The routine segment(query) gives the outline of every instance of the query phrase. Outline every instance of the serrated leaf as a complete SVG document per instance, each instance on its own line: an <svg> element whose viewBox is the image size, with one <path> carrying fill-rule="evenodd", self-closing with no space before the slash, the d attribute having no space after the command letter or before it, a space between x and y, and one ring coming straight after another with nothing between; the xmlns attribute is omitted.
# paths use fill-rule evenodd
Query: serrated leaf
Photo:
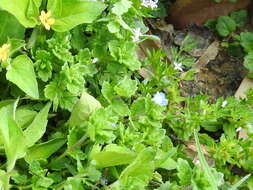
<svg viewBox="0 0 253 190"><path fill-rule="evenodd" d="M48 120L47 119L49 110L51 106L51 103L48 103L36 116L33 121L27 128L24 132L25 137L26 139L26 143L27 147L30 147L34 145L44 134L45 133Z"/></svg>
<svg viewBox="0 0 253 190"><path fill-rule="evenodd" d="M15 84L28 95L35 99L38 99L39 97L38 86L35 73L34 71L33 64L30 58L26 55L20 55L13 60L11 64L11 68L8 70L6 75L7 79Z"/></svg>
<svg viewBox="0 0 253 190"><path fill-rule="evenodd" d="M127 77L125 77L120 81L119 82L114 88L114 91L120 96L124 97L129 98L133 95L134 95L137 89L137 81L135 80L129 79L129 77L125 76Z"/></svg>
<svg viewBox="0 0 253 190"><path fill-rule="evenodd" d="M113 13L120 16L121 15L122 15L127 12L129 11L127 10L131 7L132 3L131 1L125 0L120 0L119 2L115 3L113 8L112 9L112 13Z"/></svg>

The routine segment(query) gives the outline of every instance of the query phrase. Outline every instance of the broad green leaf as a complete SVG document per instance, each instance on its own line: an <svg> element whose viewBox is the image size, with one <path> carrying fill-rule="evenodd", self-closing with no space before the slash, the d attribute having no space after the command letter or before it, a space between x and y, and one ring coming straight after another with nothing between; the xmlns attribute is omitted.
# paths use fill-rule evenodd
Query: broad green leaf
<svg viewBox="0 0 253 190"><path fill-rule="evenodd" d="M123 117L129 115L130 113L130 111L126 103L124 103L124 101L119 99L118 100L114 100L111 105L114 112L119 115Z"/></svg>
<svg viewBox="0 0 253 190"><path fill-rule="evenodd" d="M160 163L157 167L158 168L162 168L167 170L171 170L176 169L177 166L177 162L172 159L173 158L168 157L165 161L164 159L164 162Z"/></svg>
<svg viewBox="0 0 253 190"><path fill-rule="evenodd" d="M33 121L27 128L24 132L25 137L26 139L26 143L27 147L30 147L34 145L43 135L45 133L48 120L47 119L49 110L51 106L51 103L48 103L36 116Z"/></svg>
<svg viewBox="0 0 253 190"><path fill-rule="evenodd" d="M20 108L22 109L17 109L16 114L16 119L15 119L19 127L20 126L21 128L25 127L33 121L37 113L38 112L34 111L28 109Z"/></svg>
<svg viewBox="0 0 253 190"><path fill-rule="evenodd" d="M243 63L244 65L249 71L251 74L253 71L253 52L249 52L249 54L248 55L244 57L244 62Z"/></svg>
<svg viewBox="0 0 253 190"><path fill-rule="evenodd" d="M24 38L25 28L21 25L19 23L15 17L6 11L0 11L0 18L1 22L0 29L0 45L7 42L8 38L22 39ZM15 29L15 30L13 29L14 27Z"/></svg>
<svg viewBox="0 0 253 190"><path fill-rule="evenodd" d="M247 21L247 15L248 17L247 12L246 10L239 10L241 11L236 11L231 13L230 17L235 21L237 26L239 27L243 27L246 23Z"/></svg>
<svg viewBox="0 0 253 190"><path fill-rule="evenodd" d="M236 25L235 21L228 16L220 16L217 23L216 28L220 36L225 37L229 35L230 33L235 31L236 29Z"/></svg>
<svg viewBox="0 0 253 190"><path fill-rule="evenodd" d="M71 127L79 125L84 121L87 120L92 113L93 112L97 109L101 107L101 106L100 102L96 100L93 96L89 95L88 93L84 91L80 99L76 104L73 109L69 120L69 124Z"/></svg>
<svg viewBox="0 0 253 190"><path fill-rule="evenodd" d="M5 150L7 159L7 171L11 171L14 168L16 160L23 157L25 153L26 149L26 147L25 138L21 129L16 123L13 118L13 104L11 104L0 109L0 116L1 114L0 121L0 133L3 140ZM17 143L18 141L18 145L17 147Z"/></svg>
<svg viewBox="0 0 253 190"><path fill-rule="evenodd" d="M192 170L188 162L187 161L180 158L179 158L177 162L177 168L178 174L177 172L178 177L180 180L180 184L184 186L187 186L191 184L192 172Z"/></svg>
<svg viewBox="0 0 253 190"><path fill-rule="evenodd" d="M155 154L152 149L148 148L140 152L136 159L127 167L123 170L119 178L119 181L122 186L126 188L126 187L136 189L144 189L144 187L148 185L149 180L151 180L155 168L154 165L154 160Z"/></svg>
<svg viewBox="0 0 253 190"><path fill-rule="evenodd" d="M52 16L55 20L55 24L52 25L52 27L55 31L62 32L69 30L80 24L85 23L92 23L102 12L105 8L105 5L101 2L97 1L93 1L83 0L84 1L76 0L48 0L48 4L47 9L51 11L52 11Z"/></svg>
<svg viewBox="0 0 253 190"><path fill-rule="evenodd" d="M38 99L39 97L38 86L35 73L34 71L33 64L30 58L26 55L20 55L13 60L11 64L11 68L8 70L6 75L7 79L15 84L28 95L35 99Z"/></svg>
<svg viewBox="0 0 253 190"><path fill-rule="evenodd" d="M242 32L240 35L241 42L240 42L242 46L246 52L249 52L253 50L253 33L251 32Z"/></svg>
<svg viewBox="0 0 253 190"><path fill-rule="evenodd" d="M46 159L54 153L66 143L66 139L64 138L57 138L40 144L37 144L28 149L27 153L25 157L25 160L29 163L30 163L35 160L44 159Z"/></svg>
<svg viewBox="0 0 253 190"><path fill-rule="evenodd" d="M114 88L114 91L120 96L124 97L129 98L133 95L134 95L137 89L137 81L135 80L133 80L126 76L125 78L120 81L119 82Z"/></svg>
<svg viewBox="0 0 253 190"><path fill-rule="evenodd" d="M115 166L119 165L128 164L130 163L135 159L136 155L136 154L127 149L127 148L119 146L115 144L111 144L113 145L108 145L106 146L104 151L97 153L96 153L92 155L92 159L96 161L96 166L101 168Z"/></svg>
<svg viewBox="0 0 253 190"><path fill-rule="evenodd" d="M132 3L131 1L125 0L120 0L119 2L115 3L113 8L112 9L112 13L113 13L120 16L121 15L122 15L127 12L129 11L127 10L131 7Z"/></svg>
<svg viewBox="0 0 253 190"><path fill-rule="evenodd" d="M114 93L113 87L108 81L104 81L102 85L102 89L101 92L105 99L109 102L111 102L114 96L115 96L115 91Z"/></svg>
<svg viewBox="0 0 253 190"><path fill-rule="evenodd" d="M14 15L23 26L28 27L34 27L38 22L39 12L39 8L41 4L42 0L0 0L0 7L5 10Z"/></svg>

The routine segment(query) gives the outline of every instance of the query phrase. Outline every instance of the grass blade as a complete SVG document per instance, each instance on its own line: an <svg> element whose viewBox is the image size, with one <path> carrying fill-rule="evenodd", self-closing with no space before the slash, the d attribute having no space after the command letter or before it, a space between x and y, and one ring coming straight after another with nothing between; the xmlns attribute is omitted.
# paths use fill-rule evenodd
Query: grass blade
<svg viewBox="0 0 253 190"><path fill-rule="evenodd" d="M195 140L197 146L197 150L200 162L201 165L206 173L207 176L209 180L210 185L211 185L213 190L218 190L217 179L216 181L215 177L212 172L211 169L206 161L202 150L201 147L199 140L198 135L196 131L197 130L194 130L194 134Z"/></svg>
<svg viewBox="0 0 253 190"><path fill-rule="evenodd" d="M247 175L240 180L229 189L230 190L235 190L248 179L251 175L252 174L249 174Z"/></svg>

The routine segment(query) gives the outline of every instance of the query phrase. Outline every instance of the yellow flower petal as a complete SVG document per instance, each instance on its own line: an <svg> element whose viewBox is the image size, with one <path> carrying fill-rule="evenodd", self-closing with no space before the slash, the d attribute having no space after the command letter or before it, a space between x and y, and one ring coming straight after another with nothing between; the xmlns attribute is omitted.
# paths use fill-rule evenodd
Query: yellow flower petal
<svg viewBox="0 0 253 190"><path fill-rule="evenodd" d="M3 44L1 48L0 46L0 62L7 60L9 54L10 44Z"/></svg>
<svg viewBox="0 0 253 190"><path fill-rule="evenodd" d="M55 19L54 18L50 18L51 16L52 15L50 9L48 12L42 11L41 12L41 16L40 14L39 18L41 22L44 26L46 29L46 30L50 30L52 24L53 25L55 23Z"/></svg>

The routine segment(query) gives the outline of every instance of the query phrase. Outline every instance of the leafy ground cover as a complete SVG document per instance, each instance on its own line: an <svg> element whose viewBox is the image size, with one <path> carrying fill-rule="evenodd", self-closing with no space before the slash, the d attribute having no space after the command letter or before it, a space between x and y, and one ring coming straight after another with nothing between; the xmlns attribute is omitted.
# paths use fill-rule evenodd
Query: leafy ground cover
<svg viewBox="0 0 253 190"><path fill-rule="evenodd" d="M163 17L167 15L168 2L159 2L155 0L108 0L103 1L59 0L0 0L0 127L0 189L65 190L143 190L233 190L238 189L253 190L252 164L253 158L252 146L253 90L247 91L246 98L241 99L230 96L222 96L198 92L185 96L184 83L193 83L202 70L198 67L202 61L201 68L216 57L205 60L196 58L196 50L201 42L188 32L175 34L172 30L165 29L172 36L177 36L166 46L166 39L159 33L160 38L150 32L156 33L153 27L146 24L156 17ZM253 34L248 27L249 15L245 9L205 22L205 29L212 33L227 56L243 62L235 68L244 67L252 78ZM145 55L142 59L138 50L146 39L163 44L161 48L145 51ZM203 43L207 47L213 46Z"/></svg>

